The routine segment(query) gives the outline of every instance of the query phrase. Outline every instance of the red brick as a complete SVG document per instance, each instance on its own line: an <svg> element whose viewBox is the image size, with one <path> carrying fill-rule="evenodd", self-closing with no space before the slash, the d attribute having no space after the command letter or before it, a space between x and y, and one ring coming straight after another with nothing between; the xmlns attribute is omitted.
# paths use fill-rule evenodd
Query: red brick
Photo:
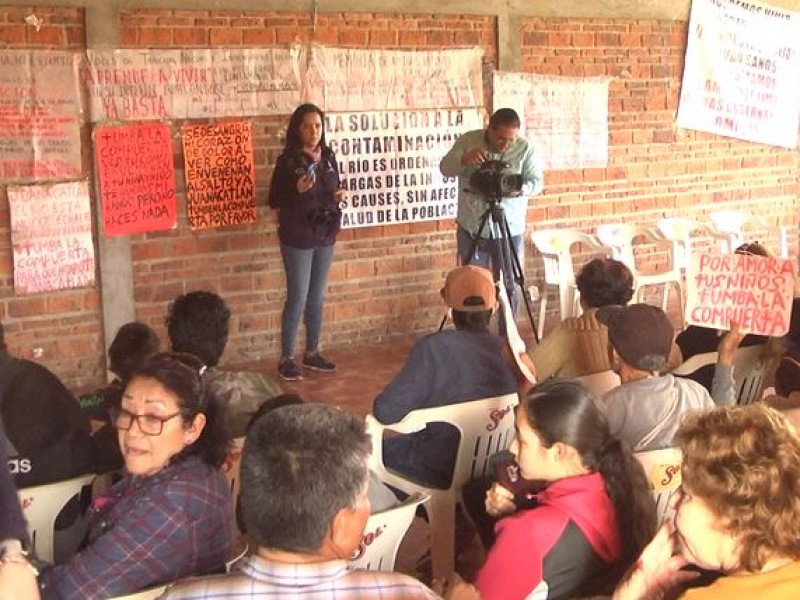
<svg viewBox="0 0 800 600"><path fill-rule="evenodd" d="M20 24L15 24L13 25L8 25L0 26L0 42L5 46L12 46L16 44L21 44L26 42L26 33L28 29L28 26Z"/></svg>
<svg viewBox="0 0 800 600"><path fill-rule="evenodd" d="M173 39L176 46L204 46L208 44L208 30L199 28L177 27L173 29Z"/></svg>
<svg viewBox="0 0 800 600"><path fill-rule="evenodd" d="M223 28L211 28L209 31L209 42L211 46L238 46L242 44L242 33L240 29L229 27Z"/></svg>
<svg viewBox="0 0 800 600"><path fill-rule="evenodd" d="M274 45L276 42L276 32L272 29L244 29L242 32L242 41L244 46L259 45Z"/></svg>
<svg viewBox="0 0 800 600"><path fill-rule="evenodd" d="M13 318L37 316L43 316L46 312L46 304L45 300L42 296L26 297L22 296L8 300L8 315Z"/></svg>
<svg viewBox="0 0 800 600"><path fill-rule="evenodd" d="M154 47L159 46L163 47L172 45L173 40L172 35L172 30L168 28L138 28L138 43L144 46L149 46Z"/></svg>

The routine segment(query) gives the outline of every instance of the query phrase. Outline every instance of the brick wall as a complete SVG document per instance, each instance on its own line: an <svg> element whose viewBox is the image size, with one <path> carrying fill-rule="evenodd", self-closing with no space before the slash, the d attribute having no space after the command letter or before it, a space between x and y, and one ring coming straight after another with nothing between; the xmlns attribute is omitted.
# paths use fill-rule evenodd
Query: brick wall
<svg viewBox="0 0 800 600"><path fill-rule="evenodd" d="M549 74L614 76L610 89L610 165L603 169L551 171L545 174L545 193L532 202L528 221L539 226L569 226L591 231L600 223L623 219L652 225L661 215L702 217L720 207L751 210L772 225L796 223L794 208L798 193L798 153L674 128L685 44L686 22L526 18L521 21L521 70ZM228 300L234 313L226 363L235 364L277 355L284 282L272 212L262 206L258 224L192 232L186 223L179 135L180 122L173 122L176 180L179 190L179 224L175 230L132 237L136 315L162 332L167 303L179 293L198 288L216 290ZM442 313L438 293L444 274L455 262L454 224L443 221L343 231L338 241L329 294L323 342L328 348L435 329ZM165 48L235 46L283 46L296 40L363 48L424 49L478 45L484 49L486 79L496 64L497 20L489 16L322 14L315 20L306 12L241 12L124 10L119 14L120 46ZM4 185L0 190L0 310L13 352L30 356L33 348L43 348L42 360L75 387L99 382L102 377L99 296L95 288L13 298L8 208ZM0 47L86 48L82 9L36 9L45 24L38 33L22 22L28 10L0 8ZM257 189L262 204L289 117L253 118ZM531 284L540 280L540 262L528 244L525 269ZM640 257L647 266L656 267L667 259L663 249L648 248ZM753 234L777 248L773 226ZM91 160L88 134L84 146L87 175Z"/></svg>
<svg viewBox="0 0 800 600"><path fill-rule="evenodd" d="M6 341L12 354L30 358L34 356L65 379L67 384L74 387L85 387L103 380L104 374L101 333L100 298L98 290L91 288L14 297L9 212L6 184L0 186L0 319L4 325ZM33 11L42 22L39 31L23 22L32 9L0 7L0 48L13 49L85 50L84 10L77 8L37 8ZM89 154L84 146L84 171L88 174Z"/></svg>
<svg viewBox="0 0 800 600"><path fill-rule="evenodd" d="M262 206L259 223L194 233L189 229L185 216L185 198L180 188L179 226L175 231L134 236L133 245L137 316L163 332L163 319L169 300L182 292L200 288L218 291L229 303L233 313L230 341L223 360L228 363L239 363L279 354L280 316L284 295L284 282L274 216L264 204L273 164L280 153L289 116L253 118L257 193ZM328 294L322 342L326 347L371 342L406 333L434 330L443 312L438 293L445 273L454 263L454 223L442 221L342 231L338 239ZM315 23L308 13L236 12L135 10L121 13L121 36L126 47L282 46L294 42L313 42L348 47L414 50L479 45L485 50L485 70L488 75L495 66L495 19L481 16L342 14L319 15ZM183 185L183 161L176 136L176 177L179 186ZM173 132L177 135L182 122L173 122ZM298 337L298 351L303 350L303 335Z"/></svg>

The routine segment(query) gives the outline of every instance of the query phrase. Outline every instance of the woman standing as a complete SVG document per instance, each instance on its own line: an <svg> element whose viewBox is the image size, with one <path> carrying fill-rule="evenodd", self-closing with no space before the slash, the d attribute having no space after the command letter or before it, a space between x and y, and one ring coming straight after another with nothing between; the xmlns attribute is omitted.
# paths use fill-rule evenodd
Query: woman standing
<svg viewBox="0 0 800 600"><path fill-rule="evenodd" d="M303 104L296 109L290 119L283 152L277 160L269 192L269 206L279 210L278 231L287 284L287 296L282 315L282 354L278 368L279 375L286 380L302 379L301 373L293 357L297 331L301 315L305 314L306 344L302 365L313 370L332 372L336 370L336 365L319 354L319 340L322 323L325 291L333 254L335 238L340 226L341 214L338 204L340 178L335 156L325 141L323 111L313 104Z"/></svg>

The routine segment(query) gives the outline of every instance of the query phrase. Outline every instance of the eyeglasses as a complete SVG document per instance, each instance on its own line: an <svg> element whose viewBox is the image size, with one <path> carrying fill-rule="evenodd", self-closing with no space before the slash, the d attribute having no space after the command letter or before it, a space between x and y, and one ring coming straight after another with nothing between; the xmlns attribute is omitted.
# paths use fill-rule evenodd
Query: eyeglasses
<svg viewBox="0 0 800 600"><path fill-rule="evenodd" d="M139 430L144 434L150 436L157 436L161 434L163 429L164 423L182 414L182 410L164 417L150 414L135 414L121 408L112 408L109 412L113 424L116 429L126 431L130 430L135 420L138 424Z"/></svg>

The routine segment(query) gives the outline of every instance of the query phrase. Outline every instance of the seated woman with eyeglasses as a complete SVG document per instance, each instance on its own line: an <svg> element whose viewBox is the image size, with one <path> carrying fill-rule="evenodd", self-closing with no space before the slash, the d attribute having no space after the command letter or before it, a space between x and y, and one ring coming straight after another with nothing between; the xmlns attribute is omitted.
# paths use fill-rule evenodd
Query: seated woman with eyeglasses
<svg viewBox="0 0 800 600"><path fill-rule="evenodd" d="M672 498L675 511L674 526L668 523L645 550L635 568L614 594L615 600L653 600L675 596L671 588L692 578L692 573L678 570L688 563L723 574L708 587L688 589L679 597L688 600L794 600L800 597L800 436L781 414L761 403L740 407L719 407L711 411L687 416L674 438L683 453L681 490Z"/></svg>
<svg viewBox="0 0 800 600"><path fill-rule="evenodd" d="M97 498L93 503L87 546L66 563L46 569L40 577L43 598L106 598L169 582L189 575L209 573L223 568L232 544L232 527L228 483L220 468L227 453L228 441L215 397L204 386L202 374L205 368L200 360L189 354L162 353L150 357L135 370L124 391L120 406L111 410L111 422L116 427L126 472L124 478L112 487L108 495Z"/></svg>

